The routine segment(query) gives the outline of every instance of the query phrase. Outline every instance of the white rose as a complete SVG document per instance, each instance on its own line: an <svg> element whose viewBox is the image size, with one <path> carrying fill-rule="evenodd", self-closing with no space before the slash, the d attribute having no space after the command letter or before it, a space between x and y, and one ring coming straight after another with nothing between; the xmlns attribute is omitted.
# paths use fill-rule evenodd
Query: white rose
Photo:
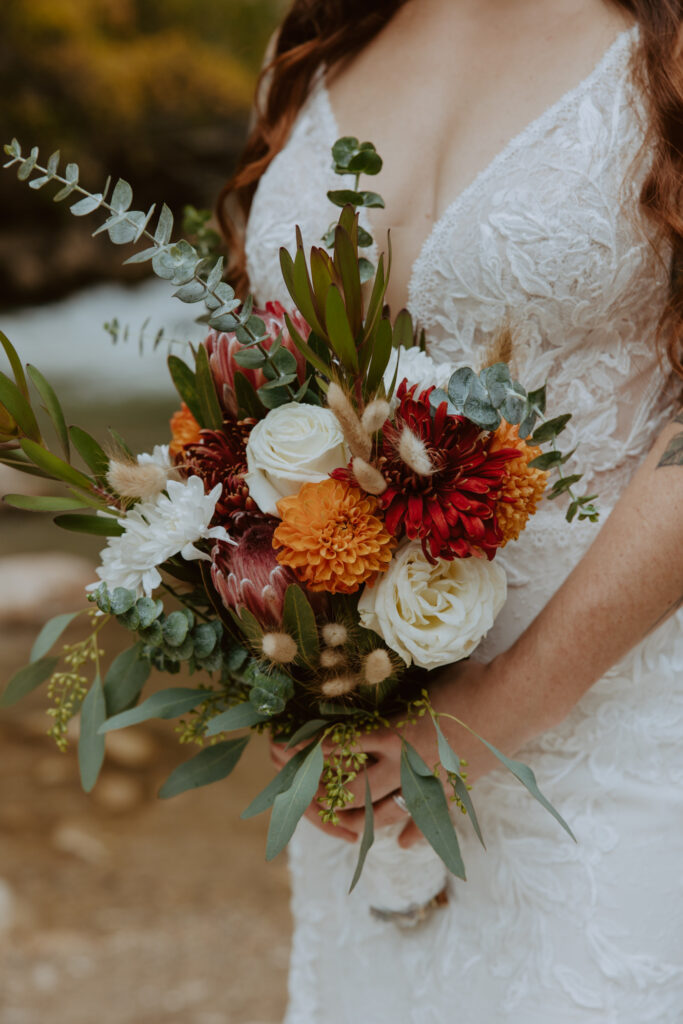
<svg viewBox="0 0 683 1024"><path fill-rule="evenodd" d="M278 516L277 503L282 497L297 494L304 482L319 482L327 478L330 472L347 464L348 457L342 432L336 417L329 409L306 404L289 403L270 411L265 418L254 426L249 436L246 449L248 471L245 478L250 494L262 512Z"/></svg>
<svg viewBox="0 0 683 1024"><path fill-rule="evenodd" d="M495 562L477 558L438 560L435 566L429 563L418 540L399 547L386 573L371 587L366 585L358 605L361 624L375 631L408 664L431 670L469 656L490 629L506 598L506 576L502 567Z"/></svg>

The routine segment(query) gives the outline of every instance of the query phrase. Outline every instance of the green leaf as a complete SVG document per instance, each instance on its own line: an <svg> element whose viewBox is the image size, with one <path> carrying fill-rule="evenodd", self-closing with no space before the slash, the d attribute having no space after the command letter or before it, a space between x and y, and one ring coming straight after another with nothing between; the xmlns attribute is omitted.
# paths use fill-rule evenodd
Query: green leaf
<svg viewBox="0 0 683 1024"><path fill-rule="evenodd" d="M562 464L563 460L562 453L558 451L551 451L542 454L530 461L528 465L535 468L546 471Z"/></svg>
<svg viewBox="0 0 683 1024"><path fill-rule="evenodd" d="M450 746L439 725L437 719L432 719L437 736L438 753L440 762L445 771L459 776L461 772L461 764L460 759Z"/></svg>
<svg viewBox="0 0 683 1024"><path fill-rule="evenodd" d="M209 737L225 732L229 732L251 727L259 723L267 720L269 716L259 713L251 702L247 700L228 709L210 720L204 734Z"/></svg>
<svg viewBox="0 0 683 1024"><path fill-rule="evenodd" d="M348 166L350 161L357 152L359 147L359 140L355 137L345 136L337 139L332 148L332 156L335 164L344 169L344 174L348 170Z"/></svg>
<svg viewBox="0 0 683 1024"><path fill-rule="evenodd" d="M530 406L536 408L542 416L546 410L546 386L544 386L528 393L528 401Z"/></svg>
<svg viewBox="0 0 683 1024"><path fill-rule="evenodd" d="M59 496L33 496L17 494L8 494L2 499L11 507L23 510L41 512L64 512L83 508L86 503L82 499Z"/></svg>
<svg viewBox="0 0 683 1024"><path fill-rule="evenodd" d="M37 421L28 400L17 385L8 377L0 371L0 406L5 408L24 435L36 442L40 440L40 432Z"/></svg>
<svg viewBox="0 0 683 1024"><path fill-rule="evenodd" d="M364 338L366 341L374 329L376 321L381 315L388 282L388 279L385 273L384 258L383 252L379 258L377 270L370 298L368 304L367 312L365 321Z"/></svg>
<svg viewBox="0 0 683 1024"><path fill-rule="evenodd" d="M455 776L454 788L455 792L464 807L476 834L483 848L486 849L484 840L473 803L465 781L460 775Z"/></svg>
<svg viewBox="0 0 683 1024"><path fill-rule="evenodd" d="M178 610L171 613L166 619L163 624L163 634L165 642L172 647L180 647L184 642L187 636L190 626L186 617L182 611Z"/></svg>
<svg viewBox="0 0 683 1024"><path fill-rule="evenodd" d="M343 365L352 372L358 372L359 366L355 343L342 297L336 285L331 285L327 294L325 318L327 333L333 348Z"/></svg>
<svg viewBox="0 0 683 1024"><path fill-rule="evenodd" d="M151 669L150 664L142 655L142 643L135 646L119 654L110 665L104 681L104 693L108 717L112 717L130 708L137 700L150 674Z"/></svg>
<svg viewBox="0 0 683 1024"><path fill-rule="evenodd" d="M257 348L246 348L235 353L233 358L236 363L243 368L252 369L260 369L266 364L266 356Z"/></svg>
<svg viewBox="0 0 683 1024"><path fill-rule="evenodd" d="M334 262L342 282L347 317L354 339L358 334L362 324L362 304L361 283L358 265L357 251L349 234L342 226L338 225L335 232ZM327 309L327 297L323 309Z"/></svg>
<svg viewBox="0 0 683 1024"><path fill-rule="evenodd" d="M263 790L254 799L242 813L241 818L245 820L255 816L270 808L279 794L289 789L300 767L317 743L312 743L305 748L293 755L280 771Z"/></svg>
<svg viewBox="0 0 683 1024"><path fill-rule="evenodd" d="M379 323L373 342L371 358L366 377L366 394L370 396L374 395L382 382L384 373L388 365L392 350L392 332L389 320L383 319Z"/></svg>
<svg viewBox="0 0 683 1024"><path fill-rule="evenodd" d="M25 455L41 469L47 473L50 477L59 479L75 486L90 491L92 487L92 480L60 458L49 452L39 444L29 439L21 439L20 444Z"/></svg>
<svg viewBox="0 0 683 1024"><path fill-rule="evenodd" d="M355 872L348 892L351 893L360 879L367 855L374 841L374 816L373 807L368 775L366 770L365 775L365 815L363 835L362 834Z"/></svg>
<svg viewBox="0 0 683 1024"><path fill-rule="evenodd" d="M81 613L74 612L61 614L52 618L44 624L33 644L30 656L30 664L37 662L48 653L72 621Z"/></svg>
<svg viewBox="0 0 683 1024"><path fill-rule="evenodd" d="M223 415L209 363L207 350L204 345L200 343L196 355L196 379L198 395L202 416L199 422L203 427L216 430L221 428L223 420Z"/></svg>
<svg viewBox="0 0 683 1024"><path fill-rule="evenodd" d="M190 367L181 359L174 355L169 355L167 362L170 375L180 397L185 403L196 420L200 423L202 414L197 385L196 375Z"/></svg>
<svg viewBox="0 0 683 1024"><path fill-rule="evenodd" d="M450 817L448 803L440 781L432 775L416 751L412 750L407 742L403 741L401 760L401 785L402 793L411 816L422 833L450 871L459 878L466 880L465 869L454 827ZM415 770L418 761L429 774Z"/></svg>
<svg viewBox="0 0 683 1024"><path fill-rule="evenodd" d="M246 607L237 612L231 609L229 611L231 617L238 627L241 633L253 644L260 650L263 636L263 630L255 616Z"/></svg>
<svg viewBox="0 0 683 1024"><path fill-rule="evenodd" d="M264 418L267 410L261 401L255 388L245 375L237 371L234 376L234 391L240 417L252 417L259 420Z"/></svg>
<svg viewBox="0 0 683 1024"><path fill-rule="evenodd" d="M447 388L449 400L457 410L458 414L462 413L463 406L468 395L471 383L476 377L474 370L469 367L461 367L455 371L449 380Z"/></svg>
<svg viewBox="0 0 683 1024"><path fill-rule="evenodd" d="M118 519L110 515L97 516L84 514L67 514L54 517L55 524L66 531L77 532L100 536L121 536L125 531Z"/></svg>
<svg viewBox="0 0 683 1024"><path fill-rule="evenodd" d="M0 342L8 358L16 384L18 388L26 399L29 397L28 388L22 365L17 352L5 334L0 330Z"/></svg>
<svg viewBox="0 0 683 1024"><path fill-rule="evenodd" d="M292 835L298 822L316 794L324 763L321 742L318 742L299 766L290 787L277 795L274 802L268 834L266 849L266 860L271 861L284 849Z"/></svg>
<svg viewBox="0 0 683 1024"><path fill-rule="evenodd" d="M293 279L294 293L293 297L304 318L311 328L319 334L324 334L323 325L318 314L315 303L315 298L309 276L300 236L297 228L297 238L298 244L297 251L293 266Z"/></svg>
<svg viewBox="0 0 683 1024"><path fill-rule="evenodd" d="M282 712L294 694L294 684L292 678L284 672L272 668L267 674L253 665L249 675L252 684L249 697L250 701L259 713L269 716L273 716Z"/></svg>
<svg viewBox="0 0 683 1024"><path fill-rule="evenodd" d="M304 664L313 669L317 666L319 655L319 640L315 614L303 590L295 584L287 586L283 606L283 629L295 639L299 652L300 659Z"/></svg>
<svg viewBox="0 0 683 1024"><path fill-rule="evenodd" d="M375 150L365 149L359 152L351 159L347 165L348 171L357 174L377 175L381 170L384 162Z"/></svg>
<svg viewBox="0 0 683 1024"><path fill-rule="evenodd" d="M38 687L51 676L59 661L59 657L41 658L41 659L17 671L11 678L4 692L0 698L0 707L7 707L14 704Z"/></svg>
<svg viewBox="0 0 683 1024"><path fill-rule="evenodd" d="M308 342L304 340L293 325L289 317L285 312L285 320L288 330L293 341L298 350L302 353L310 365L319 372L327 379L330 375L330 367L313 349Z"/></svg>
<svg viewBox="0 0 683 1024"><path fill-rule="evenodd" d="M557 480L556 480L547 496L548 500L554 500L562 494L570 490L573 485L579 482L582 478L582 474L574 474Z"/></svg>
<svg viewBox="0 0 683 1024"><path fill-rule="evenodd" d="M360 191L361 201L361 205L366 208L384 208L385 204L382 196L375 192L371 191Z"/></svg>
<svg viewBox="0 0 683 1024"><path fill-rule="evenodd" d="M559 823L572 839L576 840L570 828L559 813L540 791L534 774L531 768L523 763L507 757L491 744L472 729L466 726L471 733L482 742L501 763L522 783L528 791Z"/></svg>
<svg viewBox="0 0 683 1024"><path fill-rule="evenodd" d="M99 731L106 718L106 708L105 699L99 675L97 675L82 704L80 718L80 731L78 745L78 757L81 782L85 792L91 792L97 780L105 757L105 738Z"/></svg>
<svg viewBox="0 0 683 1024"><path fill-rule="evenodd" d="M109 467L109 458L96 440L89 434L77 426L72 426L69 431L70 436L74 446L85 463L98 479L104 480Z"/></svg>
<svg viewBox="0 0 683 1024"><path fill-rule="evenodd" d="M329 724L326 720L320 719L312 719L302 725L291 737L287 743L285 749L289 750L305 740L314 736Z"/></svg>
<svg viewBox="0 0 683 1024"><path fill-rule="evenodd" d="M103 733L127 727L153 718L166 719L178 717L195 707L206 699L209 694L206 690L200 690L183 687L165 689L153 694L139 706L115 715L104 723L101 730Z"/></svg>
<svg viewBox="0 0 683 1024"><path fill-rule="evenodd" d="M531 441L532 445L539 445L550 441L556 438L565 428L568 423L572 418L572 414L566 414L542 423L532 434Z"/></svg>
<svg viewBox="0 0 683 1024"><path fill-rule="evenodd" d="M363 206L362 192L346 189L341 189L339 190L332 190L327 192L327 197L335 206L342 207L349 205L356 207Z"/></svg>
<svg viewBox="0 0 683 1024"><path fill-rule="evenodd" d="M223 741L200 751L197 755L175 769L159 790L159 797L165 799L178 795L190 789L197 788L216 782L228 776L235 768L249 740L249 736Z"/></svg>

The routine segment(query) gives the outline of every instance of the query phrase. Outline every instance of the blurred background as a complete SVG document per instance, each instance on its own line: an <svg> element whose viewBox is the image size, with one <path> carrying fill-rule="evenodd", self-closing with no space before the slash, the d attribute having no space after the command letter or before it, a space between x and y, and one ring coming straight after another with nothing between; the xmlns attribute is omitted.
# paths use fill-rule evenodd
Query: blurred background
<svg viewBox="0 0 683 1024"><path fill-rule="evenodd" d="M64 756L47 740L46 694L42 690L0 716L0 1024L271 1024L282 1020L290 928L285 858L264 865L266 820L239 821L239 813L271 776L266 750L253 742L233 777L220 784L164 802L155 793L174 766L191 752L177 746L171 721L109 735L103 775L90 797L80 791L74 742ZM109 174L131 181L137 209L166 202L181 221L184 205L210 209L243 144L254 85L266 43L283 10L279 0L2 0L0 7L0 121L3 143L16 135L26 149L38 144L45 159L54 148L80 164L84 185L96 192ZM170 342L176 352L203 334L165 284L144 276L145 268L121 266L127 252L92 236L97 217L76 219L45 190L35 193L6 171L0 177L0 325L26 361L36 364L55 386L71 421L101 439L112 426L139 452L166 440L168 418L178 404L164 365ZM0 685L25 662L40 624L58 612L78 608L97 559L98 539L62 532L46 517L0 506ZM36 481L0 467L0 492L28 491ZM103 638L108 660L130 643L117 630ZM165 340L153 347L161 327Z"/></svg>

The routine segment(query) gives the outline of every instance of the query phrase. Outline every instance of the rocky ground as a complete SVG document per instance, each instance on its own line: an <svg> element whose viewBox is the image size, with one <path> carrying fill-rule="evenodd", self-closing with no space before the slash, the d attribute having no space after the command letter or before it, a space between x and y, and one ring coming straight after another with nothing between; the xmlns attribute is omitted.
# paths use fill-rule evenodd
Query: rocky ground
<svg viewBox="0 0 683 1024"><path fill-rule="evenodd" d="M253 743L230 780L167 802L156 800L156 789L185 752L175 744L172 722L111 734L104 771L91 796L81 792L74 748L62 756L46 737L45 696L39 691L18 706L0 713L1 774L0 792L0 1024L272 1024L281 1020L284 1008L290 927L286 863L283 857L269 866L264 861L266 819L241 822L238 814L271 775L264 745ZM0 676L3 682L25 661L36 631L35 593L42 580L37 556L7 555L11 523L5 516L0 523L4 553L0 560L1 591L14 591L17 600L0 603ZM70 564L71 586L77 586L90 565L76 557ZM50 614L60 609L60 595L52 588Z"/></svg>

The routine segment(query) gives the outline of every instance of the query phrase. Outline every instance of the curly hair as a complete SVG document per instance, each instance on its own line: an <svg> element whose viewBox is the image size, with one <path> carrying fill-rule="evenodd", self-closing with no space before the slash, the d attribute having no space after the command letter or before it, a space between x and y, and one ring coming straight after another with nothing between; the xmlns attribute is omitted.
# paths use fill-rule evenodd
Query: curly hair
<svg viewBox="0 0 683 1024"><path fill-rule="evenodd" d="M294 121L308 93L313 76L322 64L330 65L357 52L370 42L407 0L294 0L277 34L273 52L259 80L256 116L235 174L219 194L216 213L230 252L229 278L239 295L245 295L248 285L244 247L244 228L258 181L286 141ZM683 0L610 0L613 4L629 12L640 25L640 47L637 64L641 87L649 109L649 136L646 143L653 156L640 195L641 207L656 225L662 238L669 243L671 254L671 286L668 300L659 322L657 335L675 372L683 379Z"/></svg>

